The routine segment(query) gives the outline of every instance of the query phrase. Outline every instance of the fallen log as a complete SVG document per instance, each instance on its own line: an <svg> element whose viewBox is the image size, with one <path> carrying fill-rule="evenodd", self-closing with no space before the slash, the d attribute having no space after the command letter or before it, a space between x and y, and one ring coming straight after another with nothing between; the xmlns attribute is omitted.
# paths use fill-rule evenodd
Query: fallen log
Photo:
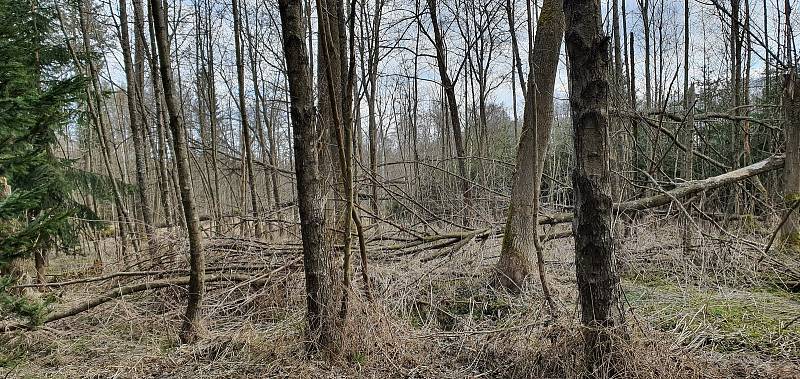
<svg viewBox="0 0 800 379"><path fill-rule="evenodd" d="M116 278L143 276L170 275L177 274L188 274L189 269L184 268L180 269L157 270L141 271L120 271L107 274L100 276L88 277L59 282L38 283L17 285L11 287L12 289L31 288L50 288L61 287L79 284L85 284L110 280ZM209 267L205 268L206 273L218 271L256 271L271 268L267 266L238 266L231 266Z"/></svg>
<svg viewBox="0 0 800 379"><path fill-rule="evenodd" d="M718 188L727 185L767 172L783 167L785 158L782 153L753 164L716 176L698 180L689 181L680 185L673 189L656 195L635 200L614 204L614 210L620 213L632 213L669 204L674 198L679 199L689 197L702 192ZM574 216L571 212L539 216L539 224L555 224L571 222Z"/></svg>
<svg viewBox="0 0 800 379"><path fill-rule="evenodd" d="M89 310L115 299L134 293L163 288L177 286L185 286L189 284L189 276L158 280L134 284L115 288L100 295L95 297L77 302L73 305L63 310L50 313L42 320L41 325L73 316ZM265 274L258 276L254 276L238 274L227 274L223 275L217 274L205 275L205 283L224 281L250 282L253 286L265 283L276 273L290 266L301 259L297 258L288 263ZM9 322L0 323L0 333L16 330L25 329L35 329L38 325L32 325L28 323L11 321Z"/></svg>

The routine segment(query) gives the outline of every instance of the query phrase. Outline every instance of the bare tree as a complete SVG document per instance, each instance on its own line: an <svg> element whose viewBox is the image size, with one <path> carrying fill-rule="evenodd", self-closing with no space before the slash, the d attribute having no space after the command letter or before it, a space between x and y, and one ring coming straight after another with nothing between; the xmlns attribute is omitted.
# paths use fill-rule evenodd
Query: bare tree
<svg viewBox="0 0 800 379"><path fill-rule="evenodd" d="M135 166L138 195L138 203L143 219L149 253L151 258L155 258L155 247L153 243L154 232L151 208L147 194L145 150L143 116L141 103L143 60L142 50L144 46L143 41L140 37L140 33L136 33L136 38L137 57L135 67L133 62L130 44L130 35L128 23L127 0L119 0L120 16L120 36L126 80L128 113L135 154ZM135 20L139 21L141 17L141 10L134 10L138 15ZM141 2L136 2L133 7L141 6ZM139 26L135 30L140 31Z"/></svg>
<svg viewBox="0 0 800 379"><path fill-rule="evenodd" d="M258 200L255 185L255 178L253 166L252 140L245 95L244 61L243 54L243 35L241 18L239 10L239 0L232 0L232 6L236 62L238 90L238 102L243 140L243 147L245 160L246 178L250 196L250 200L255 226L255 234L259 239L262 235L262 230L261 223L259 219Z"/></svg>
<svg viewBox="0 0 800 379"><path fill-rule="evenodd" d="M189 343L194 342L197 336L197 324L199 320L199 309L202 302L204 287L204 277L205 263L198 216L196 212L191 180L189 162L189 154L186 144L186 132L175 86L173 80L167 32L167 16L160 0L149 0L152 15L151 19L155 34L155 40L158 51L160 73L169 120L177 170L177 174L189 242L190 266L190 279L188 287L188 301L181 329L180 337L182 342Z"/></svg>
<svg viewBox="0 0 800 379"><path fill-rule="evenodd" d="M321 133L315 120L316 114L312 94L312 80L310 76L309 58L304 41L305 34L303 5L301 0L279 0L279 7L283 37L283 50L286 62L290 96L291 116L293 130L295 165L297 180L298 205L300 213L306 290L308 331L315 348L324 352L334 352L338 349L341 339L342 327L337 310L341 296L335 254L330 243L326 238L326 213L323 207L324 182L320 176L319 152L316 145Z"/></svg>
<svg viewBox="0 0 800 379"><path fill-rule="evenodd" d="M444 43L443 33L439 24L437 8L437 2L434 0L427 0L434 35L432 37L425 32L429 39L433 42L436 53L436 59L442 87L446 97L448 109L455 147L459 175L461 178L461 189L464 200L469 206L471 197L470 190L470 185L467 173L466 165L464 141L462 134L461 124L455 92L455 84L448 72L447 58L445 54L446 50Z"/></svg>
<svg viewBox="0 0 800 379"><path fill-rule="evenodd" d="M609 330L621 322L621 311L618 315L619 278L613 264L614 246L612 238L609 154L608 118L607 113L609 86L607 78L608 70L609 39L605 37L602 29L600 3L593 0L565 0L564 5L566 20L565 40L569 62L569 90L576 161L572 176L575 198L573 227L575 243L576 272L582 323L586 326L584 334L588 369L592 371L598 370L610 357L611 344Z"/></svg>
<svg viewBox="0 0 800 379"><path fill-rule="evenodd" d="M800 82L796 70L792 68L785 78L783 97L783 107L785 114L784 130L786 159L783 172L784 188L783 195L790 212L800 204ZM800 251L800 215L796 212L788 215L781 229L782 241L791 249Z"/></svg>
<svg viewBox="0 0 800 379"><path fill-rule="evenodd" d="M531 252L535 249L538 262L543 261L537 233L539 200L545 155L549 141L553 117L553 94L564 27L562 4L560 0L545 0L537 24L533 59L528 77L522 130L518 147L516 162L516 169L513 179L511 198L500 258L497 266L501 276L501 281L507 288L517 288L521 286L531 270ZM550 302L549 293L541 263L539 271L544 292Z"/></svg>

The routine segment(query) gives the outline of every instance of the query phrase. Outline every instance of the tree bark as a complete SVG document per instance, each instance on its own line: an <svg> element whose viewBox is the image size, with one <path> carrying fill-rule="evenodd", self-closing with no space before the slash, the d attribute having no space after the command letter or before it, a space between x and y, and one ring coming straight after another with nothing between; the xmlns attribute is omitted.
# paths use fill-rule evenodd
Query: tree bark
<svg viewBox="0 0 800 379"><path fill-rule="evenodd" d="M337 270L335 254L330 243L326 238L326 214L323 206L324 200L323 181L320 175L319 152L315 146L321 132L315 122L316 112L312 96L312 81L309 68L309 58L304 41L305 32L302 0L279 0L279 7L283 37L283 50L286 62L290 96L291 118L293 130L295 165L297 181L298 205L301 223L306 291L308 332L312 342L312 348L325 353L336 353L339 349L342 338L342 326L337 313L337 307L341 298L341 290Z"/></svg>
<svg viewBox="0 0 800 379"><path fill-rule="evenodd" d="M536 246L538 218L538 206L544 162L549 141L553 115L553 94L559 56L564 29L564 17L561 0L545 0L538 20L534 48L534 60L530 66L522 129L516 157L516 168L513 179L511 199L500 257L497 268L500 274L501 284L510 289L520 288L532 268L531 253Z"/></svg>
<svg viewBox="0 0 800 379"><path fill-rule="evenodd" d="M455 85L448 74L443 35L439 23L437 8L437 2L434 0L427 0L434 34L434 45L436 52L436 56L438 69L442 86L446 96L455 147L458 170L461 177L461 188L463 199L468 206L471 202L470 184L469 182L466 167L465 152L458 106L455 94Z"/></svg>
<svg viewBox="0 0 800 379"><path fill-rule="evenodd" d="M785 141L785 153L786 159L783 172L784 188L783 194L788 210L796 203L800 201L800 81L796 69L792 68L785 79L783 98L783 106L785 117L784 129ZM797 211L788 217L781 229L781 242L789 249L800 253L800 216Z"/></svg>
<svg viewBox="0 0 800 379"><path fill-rule="evenodd" d="M175 86L173 80L167 32L167 17L160 0L149 0L152 13L152 20L158 54L160 73L172 137L177 169L177 175L189 241L190 275L188 290L188 302L181 329L180 338L183 343L190 343L195 341L197 337L197 325L199 321L199 310L202 300L204 289L204 255L199 222L196 212L190 174L189 153L186 144L186 133Z"/></svg>
<svg viewBox="0 0 800 379"><path fill-rule="evenodd" d="M130 123L130 127L134 148L138 203L143 220L146 237L148 253L152 259L156 258L155 248L153 240L154 232L151 207L147 193L145 150L143 118L142 108L140 104L141 88L140 79L143 66L142 60L138 59L134 67L130 43L130 36L128 23L127 0L119 0L120 18L120 38L126 82L128 114ZM139 49L144 48L138 33L136 33L137 58L142 57L142 53ZM136 17L136 26L141 17L141 11L139 10ZM141 6L141 2L135 2L133 7Z"/></svg>
<svg viewBox="0 0 800 379"><path fill-rule="evenodd" d="M575 240L576 272L581 310L581 322L587 327L584 333L587 368L592 376L603 365L608 363L611 356L611 329L622 321L619 297L619 278L613 264L614 246L612 238L609 153L608 118L607 114L609 89L608 76L609 39L602 32L600 2L595 0L565 0L564 5L566 20L565 41L568 55L569 69L569 89L576 161L572 177L575 198L573 227Z"/></svg>
<svg viewBox="0 0 800 379"><path fill-rule="evenodd" d="M261 224L259 220L258 200L255 188L255 179L253 167L252 148L252 140L246 105L245 92L244 63L242 42L241 17L239 10L239 0L232 0L232 7L234 30L234 40L237 72L238 94L238 103L241 120L241 125L244 147L245 165L250 203L255 225L255 232L257 239L262 236Z"/></svg>

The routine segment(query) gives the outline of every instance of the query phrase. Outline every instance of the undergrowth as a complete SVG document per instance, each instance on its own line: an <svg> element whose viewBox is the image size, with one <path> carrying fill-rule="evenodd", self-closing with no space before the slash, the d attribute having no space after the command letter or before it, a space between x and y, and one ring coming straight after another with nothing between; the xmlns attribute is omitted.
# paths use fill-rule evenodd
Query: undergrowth
<svg viewBox="0 0 800 379"><path fill-rule="evenodd" d="M576 315L575 283L570 244L563 240L550 242L547 249L548 278L557 306L556 314L549 313L536 280L515 296L492 286L491 275L499 241L473 242L456 254L426 263L414 259L373 261L376 301L370 302L359 294L360 283L355 281L343 353L331 363L309 353L305 336L303 277L299 270L288 271L261 288L215 283L205 298L200 341L193 345L179 345L176 335L186 294L177 287L127 297L67 320L49 324L34 331L0 334L0 377L73 378L159 378L163 377L222 378L281 377L313 378L352 377L449 378L480 377L505 378L574 378L587 376L583 363L583 332ZM622 245L620 252L628 327L614 331L614 358L605 363L599 376L613 371L619 378L793 378L800 362L800 329L798 296L771 284L767 271L758 271L754 256L740 256L734 247L716 252L699 250L690 254L674 249L652 247L667 244L653 236L637 236L637 243ZM210 261L270 260L270 251L250 251L240 256L211 256ZM85 285L62 294L64 304L99 292L100 285Z"/></svg>

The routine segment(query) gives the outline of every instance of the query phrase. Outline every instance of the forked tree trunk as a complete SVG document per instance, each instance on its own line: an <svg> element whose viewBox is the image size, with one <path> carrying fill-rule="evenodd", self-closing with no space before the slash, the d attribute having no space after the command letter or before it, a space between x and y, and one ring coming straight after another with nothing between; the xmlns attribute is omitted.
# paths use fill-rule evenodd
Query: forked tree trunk
<svg viewBox="0 0 800 379"><path fill-rule="evenodd" d="M301 223L306 291L308 332L314 348L325 353L335 353L339 348L342 337L342 326L337 312L341 297L340 285L334 251L326 237L326 217L323 202L324 193L323 188L324 182L320 176L319 152L316 143L319 137L315 123L316 112L312 95L312 81L309 68L309 58L304 41L305 32L302 0L279 0L279 7L283 37L283 51L285 56L289 86L292 128L293 132L295 165L297 183L298 205Z"/></svg>
<svg viewBox="0 0 800 379"><path fill-rule="evenodd" d="M607 114L609 90L608 74L609 39L604 36L601 21L600 2L595 0L565 0L564 5L566 20L565 40L568 56L569 68L569 90L576 162L573 174L573 185L575 196L573 228L575 243L576 272L582 323L587 327L584 334L587 368L593 373L610 360L611 353L610 329L623 320L619 311L619 278L613 263L614 246L612 236L609 155L608 118Z"/></svg>
<svg viewBox="0 0 800 379"><path fill-rule="evenodd" d="M190 265L190 277L188 289L188 301L181 329L180 338L183 343L190 343L196 340L197 326L199 319L199 310L202 300L204 288L204 256L201 238L199 220L196 213L190 173L189 154L186 144L186 133L171 68L170 53L167 34L167 25L166 16L160 0L149 0L152 13L152 19L158 53L159 66L171 131L177 169L177 177L181 195L189 243Z"/></svg>
<svg viewBox="0 0 800 379"><path fill-rule="evenodd" d="M523 124L516 159L516 169L513 179L511 200L498 268L501 282L508 288L514 290L521 286L533 267L531 258L538 237L536 232L538 203L545 157L550 136L553 114L553 93L564 28L564 18L561 0L546 0L543 4L537 25L534 49L534 59L530 68L523 119Z"/></svg>

